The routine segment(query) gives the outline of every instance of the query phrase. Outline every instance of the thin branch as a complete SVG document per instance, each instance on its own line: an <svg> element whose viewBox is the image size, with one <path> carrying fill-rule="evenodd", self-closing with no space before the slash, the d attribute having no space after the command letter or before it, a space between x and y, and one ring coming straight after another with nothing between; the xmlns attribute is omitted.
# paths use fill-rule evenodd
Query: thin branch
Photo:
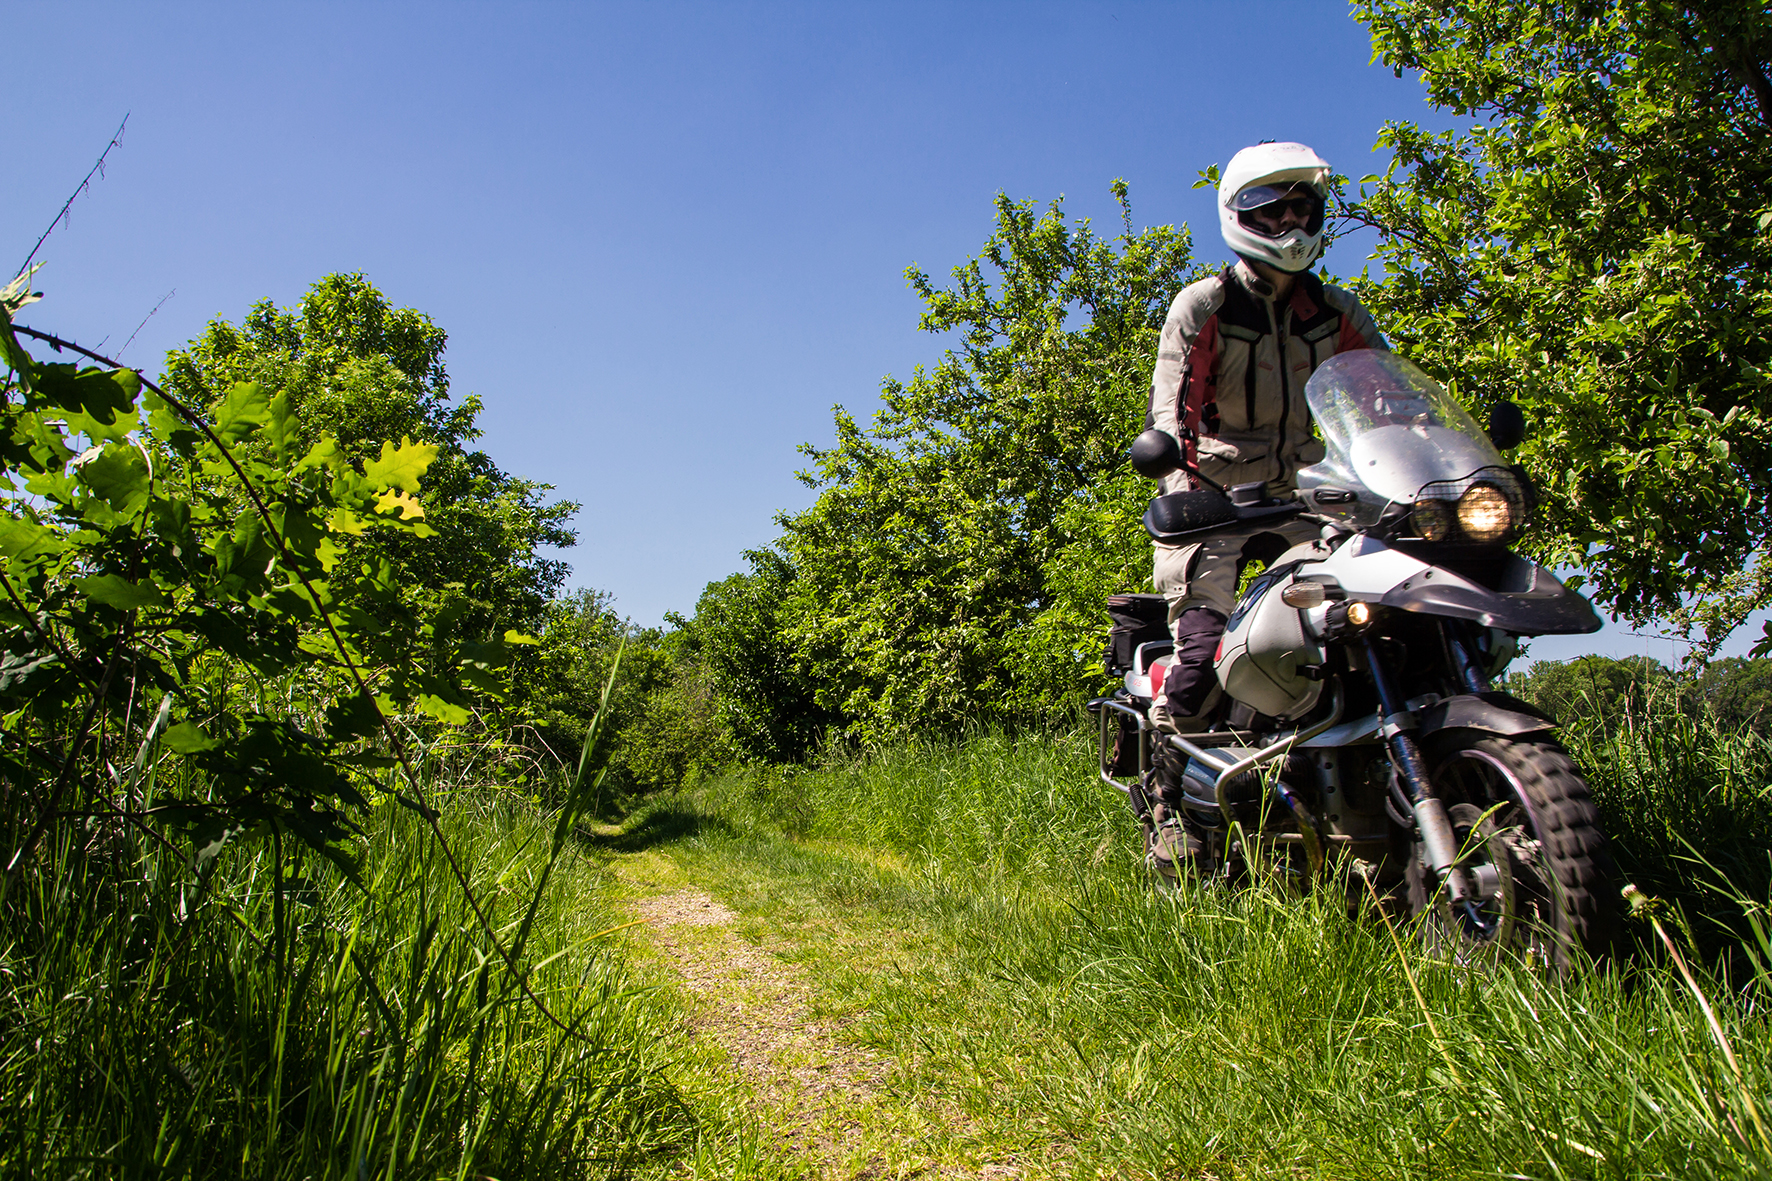
<svg viewBox="0 0 1772 1181"><path fill-rule="evenodd" d="M1687 3L1682 5L1682 9L1691 20L1711 41L1709 47L1722 62L1729 73L1754 96L1763 125L1772 126L1772 84L1761 65L1745 50L1735 54L1724 42L1723 36L1714 28L1695 4Z"/></svg>
<svg viewBox="0 0 1772 1181"><path fill-rule="evenodd" d="M137 326L117 352L117 356L120 358L142 329L152 317L167 302L176 295L176 289L172 289L156 304Z"/></svg>
<svg viewBox="0 0 1772 1181"><path fill-rule="evenodd" d="M77 759L86 742L93 724L108 697L123 645L128 643L129 633L126 629L122 642L112 649L93 693L92 702L81 725L71 741L68 752L47 800L48 811L44 813L5 867L5 872L9 874L18 869L33 851L37 840L47 833ZM136 527L135 556L132 560L132 577L134 573L133 562L138 561L145 519Z"/></svg>
<svg viewBox="0 0 1772 1181"><path fill-rule="evenodd" d="M96 162L66 201L50 224L36 242L30 254L16 273L22 275L29 269L42 245L58 226L66 220L72 205L89 187L90 182L94 175L103 176L106 159L112 149L121 145L129 116L127 112L123 120Z"/></svg>
<svg viewBox="0 0 1772 1181"><path fill-rule="evenodd" d="M108 695L112 673L116 664L117 652L113 651L84 717L71 740L64 760L47 799L47 808L14 853L4 868L8 875L18 869L34 850L36 843L47 831L59 808L60 799L80 753L85 744L98 713Z"/></svg>

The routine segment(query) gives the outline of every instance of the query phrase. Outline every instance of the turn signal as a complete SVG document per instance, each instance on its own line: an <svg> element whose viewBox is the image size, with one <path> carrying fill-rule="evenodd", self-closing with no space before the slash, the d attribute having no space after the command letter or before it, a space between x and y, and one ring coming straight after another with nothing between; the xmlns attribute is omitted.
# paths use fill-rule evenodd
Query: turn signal
<svg viewBox="0 0 1772 1181"><path fill-rule="evenodd" d="M1322 583L1313 581L1294 581L1282 590L1280 597L1284 603L1295 608L1306 609L1320 606L1327 598L1326 589Z"/></svg>

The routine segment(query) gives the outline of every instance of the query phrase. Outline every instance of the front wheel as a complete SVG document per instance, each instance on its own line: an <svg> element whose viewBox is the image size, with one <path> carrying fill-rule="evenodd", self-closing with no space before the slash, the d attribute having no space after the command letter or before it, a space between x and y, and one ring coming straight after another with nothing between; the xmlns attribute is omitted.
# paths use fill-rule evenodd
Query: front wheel
<svg viewBox="0 0 1772 1181"><path fill-rule="evenodd" d="M1463 905L1453 906L1444 887L1437 888L1419 844L1409 864L1409 897L1412 910L1423 918L1431 941L1463 959L1491 950L1510 949L1532 962L1566 970L1576 959L1576 947L1595 958L1611 954L1617 932L1612 867L1588 787L1567 753L1548 736L1504 737L1458 729L1435 735L1425 743L1434 793L1444 802L1460 847L1460 864L1474 893Z"/></svg>

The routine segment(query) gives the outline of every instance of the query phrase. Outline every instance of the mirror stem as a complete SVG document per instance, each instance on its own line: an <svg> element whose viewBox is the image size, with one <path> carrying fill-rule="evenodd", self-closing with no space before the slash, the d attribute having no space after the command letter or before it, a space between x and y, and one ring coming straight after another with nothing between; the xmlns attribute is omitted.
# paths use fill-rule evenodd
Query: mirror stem
<svg viewBox="0 0 1772 1181"><path fill-rule="evenodd" d="M1228 496L1227 488L1204 476L1197 466L1188 464L1184 460L1183 469L1206 486L1222 495Z"/></svg>

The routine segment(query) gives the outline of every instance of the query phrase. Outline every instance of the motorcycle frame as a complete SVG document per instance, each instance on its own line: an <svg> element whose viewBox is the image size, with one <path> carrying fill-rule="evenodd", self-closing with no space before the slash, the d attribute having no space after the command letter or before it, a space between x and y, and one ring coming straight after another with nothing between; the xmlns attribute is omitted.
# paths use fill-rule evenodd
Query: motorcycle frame
<svg viewBox="0 0 1772 1181"><path fill-rule="evenodd" d="M1088 708L1099 716L1098 765L1100 780L1125 794L1136 815L1142 818L1150 814L1150 799L1144 789L1150 769L1149 739L1153 731L1144 712L1123 701L1101 697L1088 703ZM1241 759L1231 760L1209 746L1201 746L1179 735L1164 735L1170 745L1218 770L1214 780L1215 799L1228 833L1239 826L1228 797L1228 785L1240 774L1270 764L1288 754L1295 746L1328 730L1340 721L1345 707L1345 692L1339 678L1333 683L1331 709L1325 717L1278 740ZM1276 779L1271 791L1294 817L1312 874L1320 872L1326 860L1317 818L1289 786ZM1108 763L1109 728L1115 714L1132 720L1137 728L1139 765L1136 778L1128 785L1115 777ZM1233 731L1223 735L1233 741L1242 736Z"/></svg>
<svg viewBox="0 0 1772 1181"><path fill-rule="evenodd" d="M1327 716L1308 727L1300 729L1239 760L1227 762L1219 751L1198 745L1182 735L1166 735L1169 745L1218 770L1213 783L1217 806L1228 827L1237 823L1228 796L1228 785L1239 775L1256 768L1264 766L1289 753L1293 747L1325 731L1339 722L1345 707L1345 692L1338 676L1333 683L1331 708ZM1297 812L1298 808L1282 798L1291 811Z"/></svg>
<svg viewBox="0 0 1772 1181"><path fill-rule="evenodd" d="M1149 817L1151 802L1146 789L1151 769L1151 742L1155 737L1214 771L1214 798L1228 833L1240 827L1229 799L1229 786L1240 774L1270 765L1299 749L1335 749L1376 738L1382 742L1411 805L1407 814L1422 837L1435 876L1445 882L1457 905L1470 891L1454 868L1458 859L1443 804L1434 793L1418 740L1441 730L1473 729L1509 736L1555 728L1557 723L1522 701L1491 689L1455 619L1442 616L1455 674L1465 694L1400 702L1384 659L1368 638L1348 645L1371 678L1381 706L1373 716L1343 723L1347 694L1341 676L1333 678L1328 713L1243 757L1233 760L1215 747L1245 742L1252 736L1234 730L1184 736L1158 733L1132 701L1109 697L1091 700L1086 707L1098 715L1098 773L1101 781L1122 793L1140 819ZM1325 860L1325 836L1308 806L1289 785L1276 778L1270 790L1296 821L1299 833L1268 837L1302 842L1313 875L1322 870ZM1110 725L1118 718L1130 719L1138 736L1138 771L1131 784L1115 777L1109 764Z"/></svg>

